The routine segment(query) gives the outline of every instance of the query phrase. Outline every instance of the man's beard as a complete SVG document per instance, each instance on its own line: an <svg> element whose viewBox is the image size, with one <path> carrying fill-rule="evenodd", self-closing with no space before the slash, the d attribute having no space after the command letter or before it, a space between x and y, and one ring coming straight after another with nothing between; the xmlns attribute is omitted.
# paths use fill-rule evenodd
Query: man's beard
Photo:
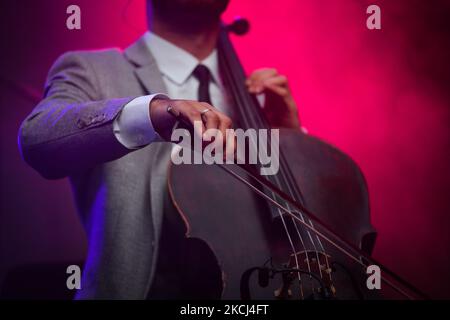
<svg viewBox="0 0 450 320"><path fill-rule="evenodd" d="M155 15L163 19L175 28L184 30L185 32L201 30L217 24L220 20L220 16L225 10L230 0L149 0L150 10L153 10Z"/></svg>

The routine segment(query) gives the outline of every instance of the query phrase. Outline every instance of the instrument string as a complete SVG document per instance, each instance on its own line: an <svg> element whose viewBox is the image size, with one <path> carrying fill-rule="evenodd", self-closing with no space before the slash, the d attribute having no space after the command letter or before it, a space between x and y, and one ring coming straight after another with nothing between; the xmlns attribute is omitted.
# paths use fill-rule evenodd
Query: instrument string
<svg viewBox="0 0 450 320"><path fill-rule="evenodd" d="M284 175L286 174L285 179L289 188L291 197L300 201L304 202L303 195L297 184L294 179L291 171L288 168L287 171L280 172ZM332 281L332 276L330 267L329 256L326 251L319 237L315 233L315 237L318 243L323 255L325 258L326 268L330 281ZM320 276L322 276L321 264L320 262L319 255L310 232L307 230L308 235L312 243L315 250L319 271ZM284 164L285 169L289 167L286 165L287 161L284 156L280 150L280 163ZM305 219L301 212L302 211L293 211L302 219L305 223ZM315 228L311 220L309 218L308 221L312 228ZM296 190L297 197L292 196L293 192L292 189Z"/></svg>
<svg viewBox="0 0 450 320"><path fill-rule="evenodd" d="M295 199L304 200L298 187L294 189L291 185L296 185L292 178L292 174L290 174L291 177L290 182L287 176L287 172L291 173L288 168L287 163L281 151L280 151L279 155L270 155L273 156L279 156L279 162L281 166L280 175L269 176L267 180L271 180L274 184L279 186L283 190L287 189L290 196ZM262 117L260 107L258 102L256 99L252 99L245 105L256 105L257 109L253 118L255 120L253 126L256 128L268 128L269 126L266 120ZM307 236L313 248L317 261L317 266L320 278L323 278L320 255L312 235L309 230L306 230ZM309 255L307 250L297 222L291 217L291 221L295 227L296 232L304 249L308 270L311 270L311 265ZM321 248L326 261L327 269L330 271L328 257L322 244ZM297 213L302 220L306 221L300 211L293 211L288 203L286 203L287 208L293 212ZM314 293L314 283L310 275L310 280ZM269 138L268 143L270 149L271 142ZM314 228L313 223L309 220L310 225ZM279 179L284 180L283 184ZM320 245L321 245L319 237L318 240ZM331 272L330 275L330 281L331 279ZM267 146L263 146L264 149ZM297 190L297 196L295 193ZM266 154L267 150L265 150Z"/></svg>
<svg viewBox="0 0 450 320"><path fill-rule="evenodd" d="M294 259L295 265L297 269L300 269L300 266L297 255L297 250L285 220L284 216L282 212L278 207L277 211L283 226L284 231L287 237L292 253L292 255ZM297 273L298 283L299 281L300 294L300 296L303 300L304 296L304 291L303 286L302 275L299 273ZM253 148L256 144L256 142L252 139L250 137L249 142L253 144ZM272 196L275 197L274 193Z"/></svg>
<svg viewBox="0 0 450 320"><path fill-rule="evenodd" d="M240 65L237 61L231 61L235 55L231 54L233 49L229 43L228 37L224 32L222 35L222 48L223 54L227 53L226 57L222 57L221 61L224 65L222 69L227 82L227 84L233 93L233 97L237 108L241 116L240 119L247 128L257 128L255 123L253 123L254 117L249 114L249 110L243 107L248 101L248 97L250 97L243 87L243 81L240 81L246 77L241 76L241 79L235 79L239 75L230 71L233 70L237 71L242 70L243 75L243 71ZM276 209L282 223L284 231L286 234L295 264L296 268L300 270L300 265L297 254L298 251L296 247L282 212L278 207ZM298 279L301 299L304 299L304 291L302 277L301 273L297 273L297 277ZM249 141L251 150L258 150L254 148L258 145L250 135ZM303 238L300 237L300 242L306 252L306 248L304 244ZM309 272L311 269L308 257L307 263ZM235 66L233 69L230 64L234 62ZM297 230L299 237L301 233ZM276 197L274 193L272 197ZM298 227L294 222L294 226Z"/></svg>
<svg viewBox="0 0 450 320"><path fill-rule="evenodd" d="M253 114L249 114L250 110L237 104L244 119L246 119L252 124L247 124L247 127L256 128L269 128L267 121L262 117L261 108L255 97L250 95L245 89L244 83L245 79L245 75L240 63L236 61L237 68L233 69L238 73L241 73L241 79L232 79L233 84L237 84L237 93L242 94L242 98L245 102L244 106L256 106L257 110L252 110ZM281 177L274 175L274 183L284 190L288 189L289 194L292 198L302 200L302 195L295 182L292 177L291 173L288 169L287 162L281 152L279 153L281 169L280 171ZM295 227L295 230L306 255L306 262L310 271L311 269L310 261L305 242L299 230L298 224L295 220L291 218L292 223ZM306 230L308 238L312 246L316 256L318 269L320 275L322 278L322 271L318 249L308 229ZM234 59L236 55L227 35L225 33L222 43L231 52L228 56L229 59ZM325 251L325 249L319 238L316 236L317 239L322 252L325 257L327 268L329 270L329 265L328 256ZM304 220L304 218L300 211L296 211L300 218ZM286 171L290 173L291 181L286 177ZM282 188L283 184L280 180L281 179L285 180L284 184L288 188ZM268 142L269 148L271 143L269 138ZM291 185L297 187L292 189ZM311 221L308 222L314 227ZM296 196L294 190L298 192ZM314 285L313 280L310 284ZM272 176L267 179L271 180ZM290 209L289 204L287 209Z"/></svg>
<svg viewBox="0 0 450 320"><path fill-rule="evenodd" d="M267 195L257 187L226 166L218 164L218 166L232 176L246 185L256 193L292 217L311 231L317 234L320 238L333 246L362 267L366 268L370 265L377 265L382 272L380 276L382 281L408 299L415 300L415 295L424 298L428 298L425 294L401 278L389 269L368 255L360 249L349 243L334 232L324 223L294 200L285 195L282 191L278 189L268 181L253 174L244 168L240 168L249 176L257 182L272 190L280 197L295 207L317 223L324 229L324 232L317 230L301 220L298 216L293 214L281 204ZM387 274L390 278L386 278ZM335 239L334 241L330 237Z"/></svg>
<svg viewBox="0 0 450 320"><path fill-rule="evenodd" d="M291 216L290 218L292 223L295 229L295 231L300 241L302 247L305 254L305 263L306 261L308 271L310 272L312 271L311 264L308 252L309 251L306 246L305 241L301 233L297 222ZM308 230L306 230L309 239L311 243L316 254L316 258L320 261L318 252L316 247ZM282 183L277 175L269 176L268 179L270 180L274 179L275 184L281 187ZM311 286L312 292L315 292L315 287L314 282L311 275L309 275ZM291 188L287 183L287 188L289 193L291 197L296 198ZM283 166L282 165L280 173L283 179L284 175ZM284 203L286 204L288 210L293 211L288 203ZM322 279L322 273L319 267L319 275ZM259 127L264 127L263 123L256 126ZM275 199L275 195L273 192L271 197ZM280 210L280 216L284 215ZM297 253L294 257L297 259ZM270 145L270 139L269 141L269 147ZM267 146L263 146L264 149ZM283 181L286 181L285 177ZM276 155L270 155L273 156L278 156Z"/></svg>
<svg viewBox="0 0 450 320"><path fill-rule="evenodd" d="M301 200L303 198L296 195L291 185L290 181L286 178L286 171L288 168L284 159L283 155L280 150L279 157L281 168L280 173L281 177L277 177L279 176L275 174L274 178L277 182L275 185L282 186L280 178L284 181L285 188L280 189L286 190L287 188L289 194L292 198ZM322 271L320 265L320 259L318 250L309 230L306 230L307 236L312 246L316 256L318 266L319 276L323 279ZM300 233L299 227L297 222L291 216L291 219L298 235L303 244L303 238ZM286 202L285 205L289 211L297 213L302 220L305 221L303 216L301 212L292 210L291 206ZM308 266L308 270L311 270L310 261L308 251L303 245L306 258L306 261ZM265 126L263 119L259 118L260 124L260 128ZM311 284L314 285L311 277ZM269 145L271 143L269 139ZM270 155L273 156L278 156L276 155ZM271 180L270 178L267 180ZM313 286L313 292L314 288Z"/></svg>

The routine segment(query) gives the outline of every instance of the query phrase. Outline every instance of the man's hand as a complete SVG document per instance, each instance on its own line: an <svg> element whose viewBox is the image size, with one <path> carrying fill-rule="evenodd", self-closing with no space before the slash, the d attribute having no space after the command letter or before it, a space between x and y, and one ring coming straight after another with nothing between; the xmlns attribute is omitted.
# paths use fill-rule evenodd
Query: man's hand
<svg viewBox="0 0 450 320"><path fill-rule="evenodd" d="M216 143L221 143L224 147L224 155L235 152L235 141L233 135L227 135L226 129L232 129L232 121L229 117L222 113L212 106L207 103L195 101L187 100L153 99L149 106L150 118L155 129L161 137L167 141L170 141L172 131L177 120L181 121L196 130L194 134L198 135L205 142L204 145L209 144L212 140ZM214 129L218 130L222 133L221 137L217 135L213 136L204 134L207 129ZM201 122L201 127L194 126L195 121Z"/></svg>
<svg viewBox="0 0 450 320"><path fill-rule="evenodd" d="M265 101L263 110L271 126L275 128L292 128L299 129L300 125L298 117L297 105L292 96L286 76L279 74L276 69L268 68L255 70L246 80L246 84L250 93L255 94L265 93Z"/></svg>

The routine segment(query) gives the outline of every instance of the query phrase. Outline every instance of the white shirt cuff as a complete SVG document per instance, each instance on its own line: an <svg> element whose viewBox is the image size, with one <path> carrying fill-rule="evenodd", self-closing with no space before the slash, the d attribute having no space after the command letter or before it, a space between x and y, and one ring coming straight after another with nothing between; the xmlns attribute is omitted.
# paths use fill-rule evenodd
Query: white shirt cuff
<svg viewBox="0 0 450 320"><path fill-rule="evenodd" d="M156 98L169 99L169 97L163 94L156 94L148 95L135 98L124 106L121 112L114 121L113 126L113 130L116 137L120 143L129 149L136 149L144 146L152 142L158 138L158 133L154 130L149 113L149 106L152 99Z"/></svg>

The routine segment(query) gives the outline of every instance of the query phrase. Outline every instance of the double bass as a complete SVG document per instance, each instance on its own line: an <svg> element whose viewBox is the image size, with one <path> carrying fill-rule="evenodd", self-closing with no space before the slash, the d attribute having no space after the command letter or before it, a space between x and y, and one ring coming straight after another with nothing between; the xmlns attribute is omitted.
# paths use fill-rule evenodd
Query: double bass
<svg viewBox="0 0 450 320"><path fill-rule="evenodd" d="M258 165L248 166L234 164L212 165L178 165L170 164L168 178L169 201L175 210L185 241L192 242L209 252L208 256L197 259L202 276L192 281L192 286L206 290L208 299L270 299L293 300L318 299L359 299L394 298L421 299L426 297L423 293L375 260L370 256L377 234L370 222L368 193L364 178L358 166L346 155L334 147L312 136L297 130L280 130L279 172L275 175L262 177L258 172ZM237 120L234 125L239 128L270 129L255 96L248 93L245 87L245 73L229 38L228 33L245 34L249 26L247 20L239 19L229 25L221 27L218 43L219 63L224 83L231 96ZM374 266L380 271L382 284L381 290L370 290L367 285L368 266ZM188 253L195 255L195 250Z"/></svg>

